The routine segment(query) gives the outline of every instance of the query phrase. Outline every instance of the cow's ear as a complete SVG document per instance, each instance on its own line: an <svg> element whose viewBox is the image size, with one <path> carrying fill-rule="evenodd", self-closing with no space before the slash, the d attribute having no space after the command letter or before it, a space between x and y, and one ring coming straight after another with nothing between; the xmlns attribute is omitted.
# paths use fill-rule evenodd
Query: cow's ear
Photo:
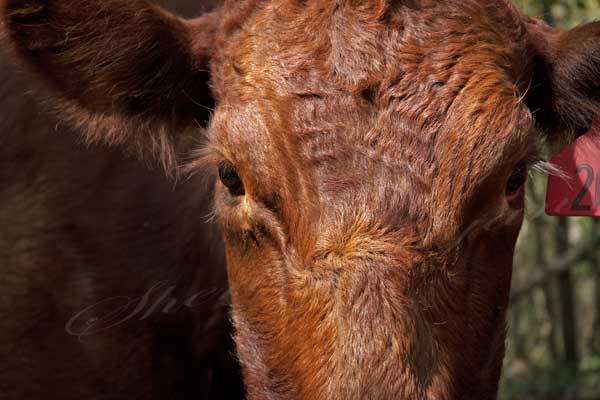
<svg viewBox="0 0 600 400"><path fill-rule="evenodd" d="M146 152L158 153L165 164L173 164L176 144L180 139L177 134L189 124L207 119L213 102L209 88L209 67L217 24L217 14L208 14L195 20L184 20L171 15L145 0L0 0L4 28L18 55L61 95L61 111L85 128L89 139L121 144Z"/></svg>
<svg viewBox="0 0 600 400"><path fill-rule="evenodd" d="M540 20L529 18L526 21L530 45L533 53L533 76L527 100L539 125L547 131L549 135L560 135L566 132L585 133L600 116L600 23L595 22L568 30L552 28Z"/></svg>

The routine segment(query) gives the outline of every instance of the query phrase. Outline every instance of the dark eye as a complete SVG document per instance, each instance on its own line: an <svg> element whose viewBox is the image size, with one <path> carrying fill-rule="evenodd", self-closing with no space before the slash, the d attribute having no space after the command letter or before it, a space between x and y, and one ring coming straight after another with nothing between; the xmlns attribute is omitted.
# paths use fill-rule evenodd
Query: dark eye
<svg viewBox="0 0 600 400"><path fill-rule="evenodd" d="M527 180L527 167L525 163L521 163L513 171L510 177L507 182L506 191L506 196L515 198L514 197L520 194L521 191Z"/></svg>
<svg viewBox="0 0 600 400"><path fill-rule="evenodd" d="M219 177L223 185L227 187L232 195L237 196L241 196L245 194L245 191L243 183L240 177L234 167L230 164L224 162L219 165Z"/></svg>

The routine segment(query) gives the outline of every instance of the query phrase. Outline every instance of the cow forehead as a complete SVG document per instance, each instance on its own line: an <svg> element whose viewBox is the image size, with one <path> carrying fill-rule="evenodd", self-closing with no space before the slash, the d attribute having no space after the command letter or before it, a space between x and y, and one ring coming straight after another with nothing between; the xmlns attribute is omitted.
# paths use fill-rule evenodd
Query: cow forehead
<svg viewBox="0 0 600 400"><path fill-rule="evenodd" d="M402 78L413 79L413 86L443 85L453 76L469 74L472 70L490 67L501 70L513 80L519 80L529 67L525 62L525 30L519 15L503 1L407 1L397 2L378 0L356 2L327 0L306 2L282 0L278 1L264 1L248 16L230 15L223 25L226 39L218 72L223 83L236 83L236 98L258 87L268 87L276 94L293 92L310 93L332 89L357 90L376 83L391 85Z"/></svg>
<svg viewBox="0 0 600 400"><path fill-rule="evenodd" d="M506 3L464 0L459 2L315 1L311 2L281 1L266 2L232 33L222 52L222 61L217 68L215 87L221 104L229 106L256 104L251 109L262 116L266 131L282 136L294 136L293 141L304 145L303 151L312 154L311 149L328 148L327 143L344 144L349 149L377 146L383 150L395 149L388 155L393 159L411 160L417 154L422 162L432 162L436 157L442 159L461 149L472 150L464 143L467 138L480 142L488 138L491 146L527 122L526 110L519 100L529 80L523 26Z"/></svg>
<svg viewBox="0 0 600 400"><path fill-rule="evenodd" d="M213 122L212 145L239 168L251 193L261 199L279 199L293 226L302 226L319 219L318 231L354 218L347 210L366 212L373 219L399 226L411 226L426 237L436 237L435 224L458 227L463 208L484 189L503 190L502 174L506 174L536 147L531 113L521 101L529 80L522 26L500 5L466 1L433 2L424 8L410 8L405 1L383 16L369 1L360 6L347 2L309 2L305 4L330 4L330 8L311 6L312 14L294 2L269 3L236 31L223 49L221 63L216 65L215 84L219 106Z"/></svg>

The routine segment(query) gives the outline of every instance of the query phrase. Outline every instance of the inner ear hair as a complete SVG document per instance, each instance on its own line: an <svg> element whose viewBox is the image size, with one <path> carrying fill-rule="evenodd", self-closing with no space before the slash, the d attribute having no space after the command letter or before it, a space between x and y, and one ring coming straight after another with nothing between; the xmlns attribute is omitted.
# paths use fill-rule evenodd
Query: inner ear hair
<svg viewBox="0 0 600 400"><path fill-rule="evenodd" d="M528 18L527 22L533 56L533 76L527 102L534 115L539 126L551 135L558 132L579 135L588 131L596 120L600 117L600 23L591 23L568 30L552 28L539 20Z"/></svg>
<svg viewBox="0 0 600 400"><path fill-rule="evenodd" d="M2 0L0 5L7 35L19 57L52 87L58 98L59 112L84 130L89 141L102 141L127 147L142 155L151 154L158 157L165 167L172 170L176 163L176 150L182 142L181 132L195 123L202 125L209 117L213 102L209 87L210 46L194 43L199 40L208 43L215 43L208 35L214 34L214 29L202 25L215 24L215 16L210 14L191 21L180 19L145 0ZM199 31L207 37L194 37Z"/></svg>

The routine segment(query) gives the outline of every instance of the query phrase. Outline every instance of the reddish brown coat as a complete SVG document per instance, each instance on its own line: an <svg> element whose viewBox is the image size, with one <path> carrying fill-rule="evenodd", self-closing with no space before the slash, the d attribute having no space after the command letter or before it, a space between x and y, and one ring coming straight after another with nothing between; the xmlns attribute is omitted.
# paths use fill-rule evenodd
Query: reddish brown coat
<svg viewBox="0 0 600 400"><path fill-rule="evenodd" d="M230 1L217 11L193 20L178 19L141 0L34 0L1 0L8 35L18 55L55 91L61 118L76 123L89 141L119 145L144 159L156 159L181 182L173 195L159 189L167 182L153 181L149 172L121 167L112 171L139 196L117 214L123 219L90 232L95 222L86 219L78 240L100 240L87 246L95 252L123 222L148 219L147 211L165 223L155 232L139 232L140 250L123 256L149 262L131 272L144 286L173 262L186 291L206 285L198 266L220 266L207 252L216 237L201 217L213 212L225 240L237 354L242 364L247 392L251 399L495 399L501 369L514 245L523 219L524 195L522 187L525 168L540 157L542 141L561 142L589 127L598 114L599 25L592 24L569 31L556 30L523 15L509 1L263 0ZM103 149L95 148L52 175L66 180L47 187L61 206L50 210L89 218L103 212L106 199L75 196L78 178L95 176L101 186L105 175L93 175ZM28 213L21 224L32 238L43 237ZM52 241L69 231L62 223L45 238ZM111 255L92 270L120 266ZM16 206L34 197L34 193L17 191ZM211 182L219 170L222 180L209 190L199 182ZM56 154L64 154L67 145L52 142ZM36 154L31 164L44 165L50 161ZM124 252L120 241L107 254ZM124 199L117 195L112 200L119 211ZM175 318L172 332L179 333L181 319ZM214 196L214 211L206 202L208 194ZM31 253L49 263L47 256L37 250ZM51 145L45 142L32 146L44 150ZM192 335L191 347L203 341Z"/></svg>

